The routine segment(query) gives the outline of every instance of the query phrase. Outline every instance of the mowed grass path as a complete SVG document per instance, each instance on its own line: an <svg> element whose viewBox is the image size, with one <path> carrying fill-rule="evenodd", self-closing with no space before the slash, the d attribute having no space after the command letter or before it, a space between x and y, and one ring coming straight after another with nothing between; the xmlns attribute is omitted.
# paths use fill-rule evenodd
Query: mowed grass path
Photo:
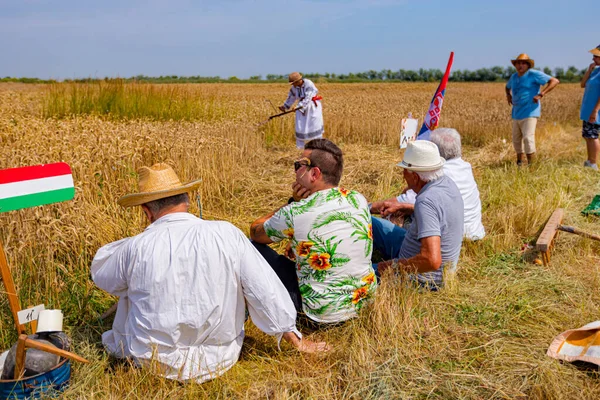
<svg viewBox="0 0 600 400"><path fill-rule="evenodd" d="M41 303L64 310L67 329L74 339L76 351L92 361L90 365L74 365L72 385L65 398L161 399L166 398L318 398L469 398L596 399L600 390L599 375L545 357L548 344L558 333L598 319L600 301L597 242L561 233L548 268L525 261L520 248L533 239L555 207L566 208L566 223L598 233L598 220L578 214L600 190L597 173L582 168L585 151L578 127L577 110L582 91L575 85L561 85L544 100L543 116L538 129L539 164L530 168L516 168L510 139L509 108L504 102L503 84L455 84L449 87L441 125L457 127L464 137L464 158L472 163L481 194L487 239L464 245L457 278L440 293L419 293L392 279L384 280L374 304L353 322L309 337L330 342L335 349L327 355L303 355L284 344L279 352L275 341L249 324L240 362L222 377L202 385L171 382L109 358L102 350L100 336L112 323L98 318L114 301L89 280L89 265L98 246L139 232L145 227L140 210L122 210L114 201L135 187L137 167L160 161L172 163L183 181L200 177L205 181L198 195L202 202L204 218L229 220L247 233L251 220L281 205L288 197L293 176L292 163L299 153L293 147L292 118L275 121L261 131L252 125L269 115L268 98L277 104L285 98L286 85L181 85L190 100L195 95L221 99L210 119L182 121L147 118L133 120L106 115L76 115L55 119L42 116L46 86L0 85L0 168L64 161L72 165L78 193L72 202L0 215L0 238L5 246L23 305ZM395 195L403 186L397 146L399 120L409 111L422 115L436 85L426 84L323 84L327 136L339 143L345 153L346 166L342 183L374 200ZM0 295L0 347L7 348L16 338L5 296Z"/></svg>

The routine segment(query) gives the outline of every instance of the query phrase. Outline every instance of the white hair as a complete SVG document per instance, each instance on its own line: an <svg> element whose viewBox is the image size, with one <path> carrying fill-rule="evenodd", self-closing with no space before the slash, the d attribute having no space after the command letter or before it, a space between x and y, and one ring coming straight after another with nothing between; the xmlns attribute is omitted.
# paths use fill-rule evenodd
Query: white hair
<svg viewBox="0 0 600 400"><path fill-rule="evenodd" d="M444 173L442 168L441 168L431 171L412 171L414 172L418 175L420 180L427 183L428 182L434 181L444 176Z"/></svg>
<svg viewBox="0 0 600 400"><path fill-rule="evenodd" d="M461 142L461 137L457 130L452 128L438 128L433 130L430 137L430 141L437 145L439 150L440 156L447 160L462 157Z"/></svg>

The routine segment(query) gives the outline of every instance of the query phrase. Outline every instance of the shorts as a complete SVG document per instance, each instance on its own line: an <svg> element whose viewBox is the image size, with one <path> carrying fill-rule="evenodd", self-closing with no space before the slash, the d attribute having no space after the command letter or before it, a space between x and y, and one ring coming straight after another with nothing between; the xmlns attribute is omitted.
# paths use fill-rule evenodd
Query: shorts
<svg viewBox="0 0 600 400"><path fill-rule="evenodd" d="M590 123L587 121L583 121L582 132L582 137L586 139L598 139L599 137L598 133L599 135L600 125L598 124Z"/></svg>
<svg viewBox="0 0 600 400"><path fill-rule="evenodd" d="M524 152L529 155L536 152L535 143L535 131L537 123L537 118L532 117L518 120L514 119L512 121L512 137L513 145L517 154L521 154Z"/></svg>

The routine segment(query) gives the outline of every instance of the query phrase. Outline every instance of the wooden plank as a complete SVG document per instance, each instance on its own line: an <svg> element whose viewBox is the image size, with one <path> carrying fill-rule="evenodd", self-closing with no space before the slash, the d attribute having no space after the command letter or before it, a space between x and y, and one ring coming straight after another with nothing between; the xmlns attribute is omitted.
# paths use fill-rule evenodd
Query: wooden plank
<svg viewBox="0 0 600 400"><path fill-rule="evenodd" d="M5 252L3 248L1 241L0 244L0 274L5 287L10 307L18 334L25 334L25 326L19 323L18 313L21 309L20 303L17 294L11 274L8 265Z"/></svg>
<svg viewBox="0 0 600 400"><path fill-rule="evenodd" d="M536 250L543 252L548 252L550 248L552 241L557 233L558 227L562 221L564 214L564 209L559 208L554 211L550 217L538 239L536 243Z"/></svg>

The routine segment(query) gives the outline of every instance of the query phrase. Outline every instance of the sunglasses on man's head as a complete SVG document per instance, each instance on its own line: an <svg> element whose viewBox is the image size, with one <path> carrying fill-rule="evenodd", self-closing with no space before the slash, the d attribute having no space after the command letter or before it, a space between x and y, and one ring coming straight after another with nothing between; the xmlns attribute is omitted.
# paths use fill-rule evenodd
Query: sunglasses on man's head
<svg viewBox="0 0 600 400"><path fill-rule="evenodd" d="M302 158L302 159L295 161L294 162L294 170L297 171L303 166L311 167L311 163L310 159L306 158Z"/></svg>

